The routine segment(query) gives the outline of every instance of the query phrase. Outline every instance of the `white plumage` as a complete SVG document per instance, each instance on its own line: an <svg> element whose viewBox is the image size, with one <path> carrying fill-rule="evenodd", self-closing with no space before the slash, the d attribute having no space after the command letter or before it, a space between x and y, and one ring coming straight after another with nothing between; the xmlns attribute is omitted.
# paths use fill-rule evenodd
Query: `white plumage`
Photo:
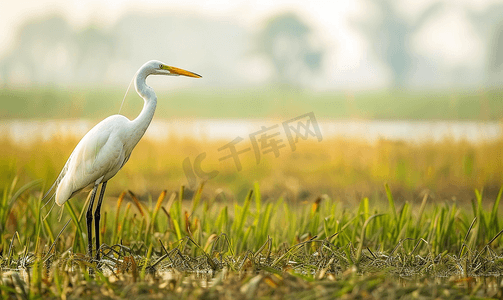
<svg viewBox="0 0 503 300"><path fill-rule="evenodd" d="M92 208L98 185L103 184L95 213L95 231L98 233L101 204L107 181L113 177L124 165L128 160L132 151L147 129L153 117L157 102L157 98L153 89L146 84L146 78L150 75L181 75L191 77L200 78L201 76L194 73L166 65L159 61L148 61L137 71L134 84L136 91L144 100L144 106L138 117L132 120L120 115L114 115L107 118L96 125L82 138L70 156L57 179L49 191L52 191L56 186L55 195L55 203L61 206L76 194L87 189L92 189L91 199L87 212L88 242L88 253L92 256ZM98 248L99 244L99 236L96 232L96 256L99 260Z"/></svg>
<svg viewBox="0 0 503 300"><path fill-rule="evenodd" d="M69 199L82 190L91 189L96 185L107 181L115 175L122 167L125 164L138 140L134 144L125 142L130 139L129 128L131 122L126 117L119 115L115 115L107 118L98 124L87 133L78 144L70 156L67 163L61 174L62 176L57 186L55 197L56 204L61 206Z"/></svg>

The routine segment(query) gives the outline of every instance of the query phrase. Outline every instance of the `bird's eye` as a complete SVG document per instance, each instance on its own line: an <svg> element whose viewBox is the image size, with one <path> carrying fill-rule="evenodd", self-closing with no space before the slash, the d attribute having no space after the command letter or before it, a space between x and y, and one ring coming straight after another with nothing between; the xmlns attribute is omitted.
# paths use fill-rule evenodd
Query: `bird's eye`
<svg viewBox="0 0 503 300"><path fill-rule="evenodd" d="M159 68L162 69L163 67L162 63L161 65L160 63Z"/></svg>

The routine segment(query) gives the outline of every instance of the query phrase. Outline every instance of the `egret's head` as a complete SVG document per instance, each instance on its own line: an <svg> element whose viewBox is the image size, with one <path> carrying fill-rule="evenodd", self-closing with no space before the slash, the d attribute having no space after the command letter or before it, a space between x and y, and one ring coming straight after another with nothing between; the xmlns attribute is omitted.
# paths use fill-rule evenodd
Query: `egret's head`
<svg viewBox="0 0 503 300"><path fill-rule="evenodd" d="M159 61L153 60L148 62L141 68L146 70L149 74L156 75L166 75L177 76L181 75L191 77L197 78L201 78L201 76L195 73L178 68L170 66L167 65Z"/></svg>

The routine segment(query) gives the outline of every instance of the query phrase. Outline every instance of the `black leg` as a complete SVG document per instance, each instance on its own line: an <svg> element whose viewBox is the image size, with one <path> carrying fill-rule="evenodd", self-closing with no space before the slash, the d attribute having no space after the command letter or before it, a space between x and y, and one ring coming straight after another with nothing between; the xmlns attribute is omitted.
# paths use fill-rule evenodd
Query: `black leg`
<svg viewBox="0 0 503 300"><path fill-rule="evenodd" d="M99 185L95 185L91 193L90 201L88 207L86 215L87 224L88 242L88 248L87 253L91 258L92 256L92 218L93 220L92 210L97 190L98 186Z"/></svg>
<svg viewBox="0 0 503 300"><path fill-rule="evenodd" d="M99 262L100 256L99 252L100 244L100 232L99 228L100 220L101 214L100 216L101 207L105 190L106 188L107 182L103 182L101 189L99 198L97 204L96 209L94 214L95 224L96 247L96 260L98 260Z"/></svg>

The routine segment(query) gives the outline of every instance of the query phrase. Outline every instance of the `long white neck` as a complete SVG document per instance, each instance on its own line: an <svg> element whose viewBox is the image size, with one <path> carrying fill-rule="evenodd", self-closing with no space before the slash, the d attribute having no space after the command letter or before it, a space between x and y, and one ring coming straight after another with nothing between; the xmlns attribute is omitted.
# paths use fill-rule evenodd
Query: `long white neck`
<svg viewBox="0 0 503 300"><path fill-rule="evenodd" d="M146 84L146 77L150 74L141 69L138 73L135 79L135 88L137 92L144 100L144 105L142 110L138 117L131 121L132 129L133 127L131 140L134 141L133 147L141 138L147 129L153 117L156 107L157 102L157 98L155 93L153 89Z"/></svg>

